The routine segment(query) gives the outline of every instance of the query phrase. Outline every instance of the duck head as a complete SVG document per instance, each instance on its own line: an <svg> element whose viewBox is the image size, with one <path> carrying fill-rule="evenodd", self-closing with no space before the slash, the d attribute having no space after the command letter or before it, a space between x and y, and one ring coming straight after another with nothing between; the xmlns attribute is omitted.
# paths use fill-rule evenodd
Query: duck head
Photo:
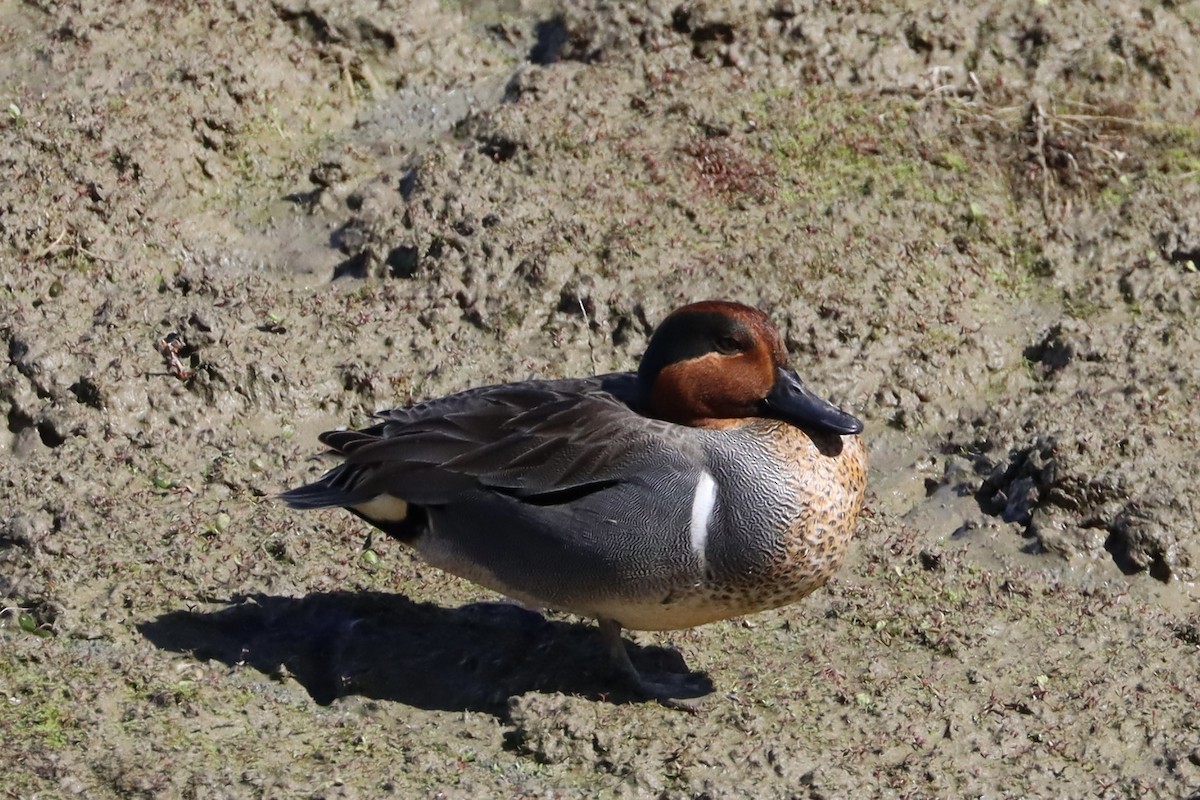
<svg viewBox="0 0 1200 800"><path fill-rule="evenodd" d="M653 334L639 366L638 377L643 405L652 417L694 427L725 427L732 421L756 417L776 418L808 431L836 434L859 434L863 428L861 421L811 392L788 365L787 353L780 333L762 310L729 301L704 301L679 308L664 319Z"/></svg>

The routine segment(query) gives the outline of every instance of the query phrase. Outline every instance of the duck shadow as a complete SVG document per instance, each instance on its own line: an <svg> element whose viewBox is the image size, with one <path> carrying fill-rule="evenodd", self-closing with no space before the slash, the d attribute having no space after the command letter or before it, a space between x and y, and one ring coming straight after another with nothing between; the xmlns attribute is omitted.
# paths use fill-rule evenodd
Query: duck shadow
<svg viewBox="0 0 1200 800"><path fill-rule="evenodd" d="M318 704L327 705L340 697L351 695L400 702L421 709L486 712L504 718L509 697L530 692L571 694L614 703L644 702L642 698L626 689L613 667L602 635L594 625L547 620L537 613L503 603L479 603L452 609L412 601L402 595L336 591L295 598L257 594L234 596L228 607L214 612L173 611L138 625L139 631L158 648L237 666L247 665L274 679L294 678ZM712 683L703 673L689 673L677 651L656 646L642 647L625 641L631 660L642 671L684 673L709 691Z"/></svg>

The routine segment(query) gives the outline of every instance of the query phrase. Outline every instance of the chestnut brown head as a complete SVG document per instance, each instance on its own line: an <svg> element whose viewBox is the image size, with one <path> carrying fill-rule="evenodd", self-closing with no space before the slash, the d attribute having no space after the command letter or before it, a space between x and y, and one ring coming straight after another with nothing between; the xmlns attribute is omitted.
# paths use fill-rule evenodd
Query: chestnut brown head
<svg viewBox="0 0 1200 800"><path fill-rule="evenodd" d="M699 427L722 427L730 421L756 417L776 418L805 429L828 433L857 434L863 429L860 421L810 392L788 366L787 352L779 332L764 312L749 306L726 301L705 301L681 307L666 317L653 334L638 370L643 405L651 416L684 425Z"/></svg>

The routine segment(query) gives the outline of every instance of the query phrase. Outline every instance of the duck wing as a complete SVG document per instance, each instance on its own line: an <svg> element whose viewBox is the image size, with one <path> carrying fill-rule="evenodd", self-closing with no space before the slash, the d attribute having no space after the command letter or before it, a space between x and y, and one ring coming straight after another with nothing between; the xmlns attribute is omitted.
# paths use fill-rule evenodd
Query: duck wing
<svg viewBox="0 0 1200 800"><path fill-rule="evenodd" d="M344 457L344 462L314 483L287 492L281 497L293 507L352 506L386 493L417 505L441 505L482 488L535 504L552 504L578 498L639 475L650 463L675 462L680 468L699 459L699 448L679 432L684 429L642 416L634 409L636 376L623 373L590 379L530 382L483 387L410 407L379 412L374 425L358 431L332 431L321 435L321 441Z"/></svg>

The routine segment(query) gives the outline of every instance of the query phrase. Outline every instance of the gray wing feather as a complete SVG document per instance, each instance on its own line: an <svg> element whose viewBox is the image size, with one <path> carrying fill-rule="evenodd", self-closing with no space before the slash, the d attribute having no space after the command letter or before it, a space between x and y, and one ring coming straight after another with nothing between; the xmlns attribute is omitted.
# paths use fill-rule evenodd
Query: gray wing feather
<svg viewBox="0 0 1200 800"><path fill-rule="evenodd" d="M639 415L619 393L607 392L606 378L534 382L481 388L411 407L380 412L377 424L360 431L339 431L323 434L321 440L346 458L344 463L313 484L284 494L285 501L305 507L358 504L385 492L418 504L445 504L466 492L486 488L521 498L583 492L627 479L649 463L672 463L681 468L696 464L701 452L685 429Z"/></svg>

